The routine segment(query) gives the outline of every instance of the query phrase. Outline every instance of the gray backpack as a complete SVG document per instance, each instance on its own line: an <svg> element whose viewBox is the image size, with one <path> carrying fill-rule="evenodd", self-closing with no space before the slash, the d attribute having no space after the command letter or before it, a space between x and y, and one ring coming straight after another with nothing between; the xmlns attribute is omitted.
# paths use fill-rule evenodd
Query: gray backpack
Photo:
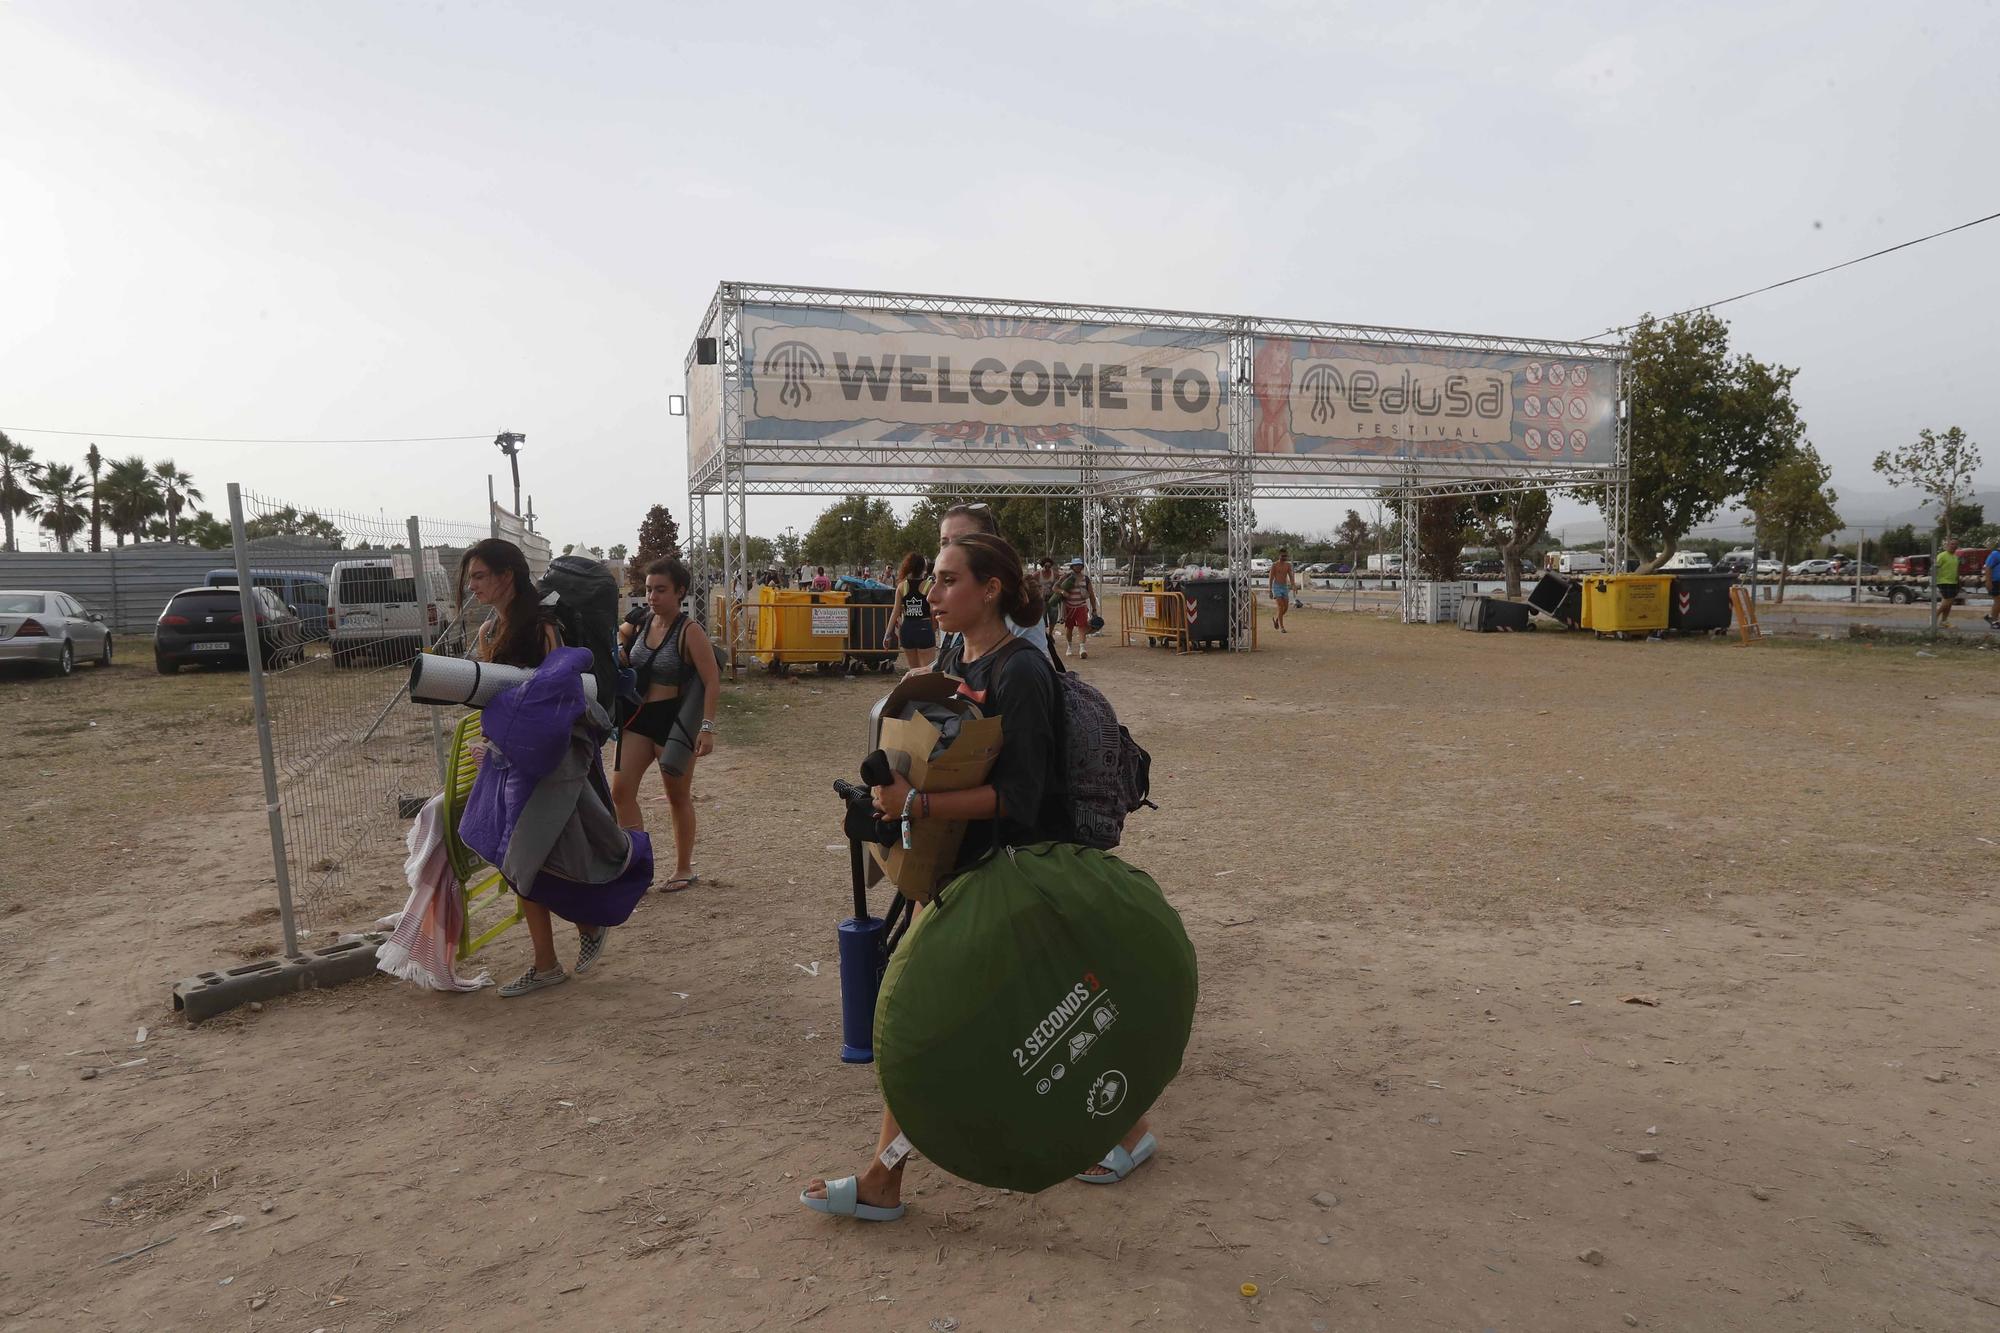
<svg viewBox="0 0 2000 1333"><path fill-rule="evenodd" d="M1142 807L1158 809L1149 799L1150 757L1118 720L1110 701L1097 689L1069 670L1050 652L1058 681L1060 738L1066 762L1067 788L1074 825L1074 842L1107 851L1119 845L1126 816ZM1016 639L1008 647L1026 647L1025 641Z"/></svg>

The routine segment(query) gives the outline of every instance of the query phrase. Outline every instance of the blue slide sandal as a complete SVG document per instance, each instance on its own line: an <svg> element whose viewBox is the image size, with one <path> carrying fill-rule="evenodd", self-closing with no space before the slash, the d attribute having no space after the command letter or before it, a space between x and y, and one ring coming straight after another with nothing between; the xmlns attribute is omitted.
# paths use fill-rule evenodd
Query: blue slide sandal
<svg viewBox="0 0 2000 1333"><path fill-rule="evenodd" d="M1121 1145L1114 1145L1099 1164L1108 1174L1077 1173L1075 1179L1084 1183L1103 1185L1120 1183L1155 1153L1158 1144L1150 1132L1144 1136L1130 1153Z"/></svg>
<svg viewBox="0 0 2000 1333"><path fill-rule="evenodd" d="M826 1180L827 1197L823 1199L812 1198L802 1190L800 1201L814 1211L834 1215L855 1217L858 1221L875 1222L887 1222L901 1219L906 1214L906 1205L900 1204L891 1209L858 1202L857 1177L849 1177Z"/></svg>

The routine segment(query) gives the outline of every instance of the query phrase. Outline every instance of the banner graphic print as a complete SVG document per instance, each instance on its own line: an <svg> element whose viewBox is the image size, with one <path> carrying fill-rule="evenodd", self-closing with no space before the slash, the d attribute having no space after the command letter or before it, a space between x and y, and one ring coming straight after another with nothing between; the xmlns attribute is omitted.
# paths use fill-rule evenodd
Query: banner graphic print
<svg viewBox="0 0 2000 1333"><path fill-rule="evenodd" d="M1257 409L1256 453L1452 461L1541 462L1567 467L1615 465L1617 370L1615 361L1404 346L1391 347L1301 339L1258 339L1255 353Z"/></svg>
<svg viewBox="0 0 2000 1333"><path fill-rule="evenodd" d="M1104 449L1225 452L1228 339L1185 331L1061 321L745 305L740 322L744 343L741 395L743 434L748 441L944 444L999 448L1062 447L1087 440Z"/></svg>

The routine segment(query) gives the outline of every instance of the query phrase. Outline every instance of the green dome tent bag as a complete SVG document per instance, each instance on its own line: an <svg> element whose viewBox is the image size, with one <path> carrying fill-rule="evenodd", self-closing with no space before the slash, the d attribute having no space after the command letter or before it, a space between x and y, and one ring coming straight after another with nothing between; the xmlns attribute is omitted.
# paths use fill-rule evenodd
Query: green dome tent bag
<svg viewBox="0 0 2000 1333"><path fill-rule="evenodd" d="M876 1007L874 1042L883 1097L913 1146L942 1169L980 1184L1034 1193L1090 1167L1126 1134L1178 1072L1190 1032L1198 989L1195 954L1178 916L1153 879L1110 854L1070 844L1044 844L1001 851L953 880L915 923L890 960Z"/></svg>

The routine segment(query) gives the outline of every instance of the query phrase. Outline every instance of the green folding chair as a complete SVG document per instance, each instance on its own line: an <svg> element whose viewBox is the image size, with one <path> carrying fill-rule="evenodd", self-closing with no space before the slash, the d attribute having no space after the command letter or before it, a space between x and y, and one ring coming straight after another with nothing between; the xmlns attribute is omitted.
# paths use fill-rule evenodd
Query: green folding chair
<svg viewBox="0 0 2000 1333"><path fill-rule="evenodd" d="M455 726L447 761L444 795L446 851L451 866L460 883L465 924L457 950L458 959L465 960L524 918L517 897L513 900L511 911L478 935L472 933L474 906L483 897L496 904L512 890L500 873L462 843L457 829L479 769L469 750L483 738L479 712L470 712Z"/></svg>

